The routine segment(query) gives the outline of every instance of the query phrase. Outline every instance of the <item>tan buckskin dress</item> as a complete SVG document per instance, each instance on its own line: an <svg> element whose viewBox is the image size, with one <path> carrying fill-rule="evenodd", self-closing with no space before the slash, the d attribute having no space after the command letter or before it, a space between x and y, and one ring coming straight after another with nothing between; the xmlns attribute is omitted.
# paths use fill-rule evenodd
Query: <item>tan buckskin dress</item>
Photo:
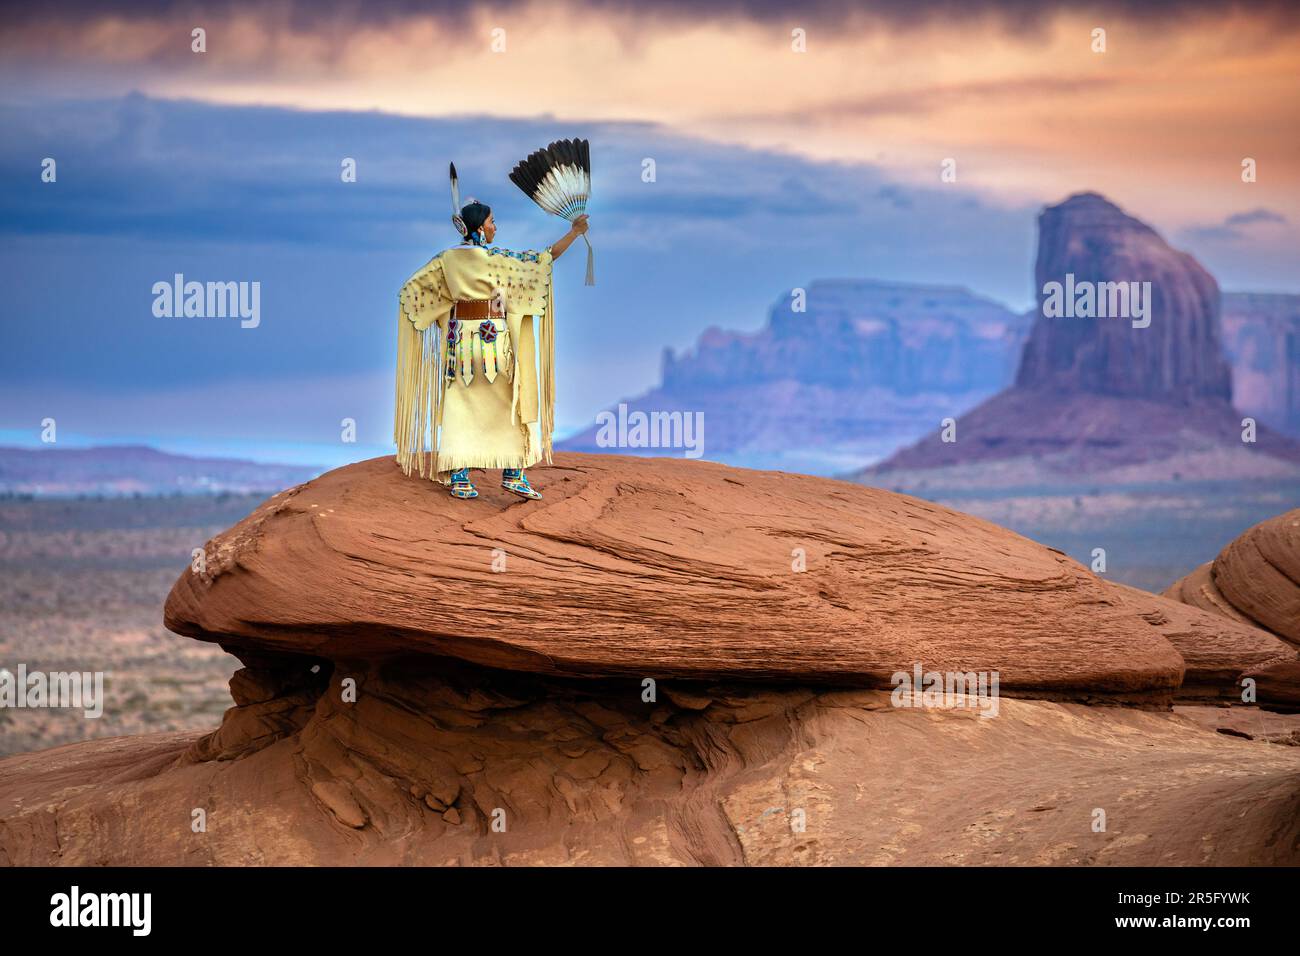
<svg viewBox="0 0 1300 956"><path fill-rule="evenodd" d="M551 463L554 425L554 359L552 257L550 250L517 252L500 248L465 244L441 252L406 282L399 295L395 427L398 462L408 476L414 471L447 484L453 471L463 468L526 468L540 461Z"/></svg>

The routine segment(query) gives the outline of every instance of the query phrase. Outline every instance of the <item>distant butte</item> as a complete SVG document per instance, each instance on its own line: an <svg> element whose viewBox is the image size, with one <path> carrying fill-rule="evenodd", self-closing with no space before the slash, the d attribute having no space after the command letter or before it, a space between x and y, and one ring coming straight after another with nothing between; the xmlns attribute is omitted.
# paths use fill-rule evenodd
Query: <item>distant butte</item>
<svg viewBox="0 0 1300 956"><path fill-rule="evenodd" d="M1076 480L1124 482L1205 479L1300 477L1300 443L1256 422L1254 442L1243 442L1243 414L1231 405L1232 380L1222 341L1219 290L1214 278L1189 255L1171 248L1154 230L1095 193L1081 193L1041 213L1035 279L1040 305L1024 349L1014 385L957 417L955 441L945 441L938 421L931 435L856 475L859 480L892 488L1058 484ZM1150 326L1136 329L1129 319L1065 317L1043 314L1044 290L1049 283L1064 283L1071 276L1076 283L1151 283Z"/></svg>

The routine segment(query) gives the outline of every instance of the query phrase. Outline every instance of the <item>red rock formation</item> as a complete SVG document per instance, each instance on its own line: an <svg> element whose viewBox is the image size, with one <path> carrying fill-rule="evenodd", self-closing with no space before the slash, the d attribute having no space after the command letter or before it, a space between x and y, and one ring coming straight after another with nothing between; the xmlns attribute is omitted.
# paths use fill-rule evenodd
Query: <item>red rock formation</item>
<svg viewBox="0 0 1300 956"><path fill-rule="evenodd" d="M1054 483L1075 478L1153 481L1191 478L1291 477L1300 472L1300 444L1257 423L1254 442L1243 441L1243 416L1231 406L1231 374L1221 343L1218 288L1213 278L1190 256L1170 248L1156 232L1096 194L1084 192L1041 213L1036 276L1040 310L1025 348L1015 385L958 417L955 441L945 441L938 420L931 435L856 476L861 480L897 488L935 483L927 473L937 469L967 470L971 480L985 481L990 469L972 470L972 466L995 462L1014 463L1016 484ZM1068 275L1074 283L1151 282L1150 326L1135 328L1131 319L1065 317L1044 313L1047 283L1065 283Z"/></svg>
<svg viewBox="0 0 1300 956"><path fill-rule="evenodd" d="M534 474L546 499L523 503L484 483L481 499L465 504L381 458L349 466L276 496L207 546L205 571L183 573L166 605L169 628L228 647L247 664L230 683L235 704L215 732L98 741L0 760L0 863L244 864L421 863L1153 863L1144 841L1157 837L1161 863L1294 863L1300 826L1293 811L1300 750L1214 733L1167 711L1171 698L1235 693L1242 673L1288 660L1294 652L1259 628L1101 580L1066 557L981 520L900 495L821 479L676 460L566 455ZM995 720L972 708L892 707L890 673L924 670L999 671L1003 697ZM1106 834L1091 830L1095 807L1113 816ZM190 829L194 809L206 811L206 830Z"/></svg>
<svg viewBox="0 0 1300 956"><path fill-rule="evenodd" d="M1261 708L1282 713L1300 713L1300 659L1293 659L1263 666L1248 672L1245 676L1255 680L1257 700Z"/></svg>
<svg viewBox="0 0 1300 956"><path fill-rule="evenodd" d="M1300 508L1256 525L1230 543L1213 563L1213 576L1220 593L1245 616L1294 644L1300 647Z"/></svg>
<svg viewBox="0 0 1300 956"><path fill-rule="evenodd" d="M1300 648L1300 509L1295 509L1255 525L1227 545L1216 559L1176 582L1165 592L1167 597L1265 629Z"/></svg>
<svg viewBox="0 0 1300 956"><path fill-rule="evenodd" d="M1014 464L1011 484L1066 483L1083 478L1092 481L1168 480L1182 478L1294 477L1300 470L1300 445L1267 428L1258 427L1254 444L1242 442L1241 416L1220 405L1183 406L1143 399L1056 393L1015 387L999 394L956 420L956 441L943 442L941 431L895 454L885 463L859 472L860 480L903 488L922 478L936 479L926 471L953 468L953 483L982 481L972 466L1003 462Z"/></svg>
<svg viewBox="0 0 1300 956"><path fill-rule="evenodd" d="M1231 398L1230 370L1220 342L1219 288L1213 277L1188 254L1171 249L1154 230L1095 193L1081 193L1041 212L1035 276L1039 313L1025 348L1016 381L1018 387L1182 402L1209 401L1226 404ZM1070 274L1076 283L1151 282L1150 326L1140 329L1124 318L1053 318L1044 313L1045 287L1050 282L1065 283Z"/></svg>
<svg viewBox="0 0 1300 956"><path fill-rule="evenodd" d="M989 523L913 498L808 476L738 470L707 462L562 454L545 473L546 499L535 507L511 508L508 493L488 486L470 508L430 482L411 482L383 458L348 466L277 496L207 546L207 571L181 575L166 605L168 629L221 645L247 661L294 655L339 661L426 654L454 657L482 666L557 675L789 680L888 687L890 675L921 661L937 670L997 670L1004 693L1165 698L1183 681L1184 662L1176 646L1186 628L1164 628L1152 618L1152 604L1177 611L1176 605L1115 587L1065 556ZM1219 629L1239 671L1280 654L1278 641L1203 614L1199 620Z"/></svg>
<svg viewBox="0 0 1300 956"><path fill-rule="evenodd" d="M193 734L167 734L93 741L0 760L0 864L17 865L861 865L1296 865L1300 818L1295 811L1300 748L1220 735L1177 714L1031 700L1003 700L998 718L984 720L971 711L894 708L886 691L662 683L657 704L643 703L635 682L612 686L515 674L439 673L395 665L336 671L302 729L236 759L192 760ZM355 705L342 703L342 681L351 677L361 689ZM190 829L193 810L205 810L205 832ZM1091 828L1098 807L1108 814L1105 833Z"/></svg>
<svg viewBox="0 0 1300 956"><path fill-rule="evenodd" d="M1226 546L1217 558L1171 585L1165 593L1167 597L1269 631L1300 648L1300 508L1255 525ZM1300 711L1300 662L1293 654L1290 658L1251 669L1246 674L1257 681L1260 706L1283 711Z"/></svg>

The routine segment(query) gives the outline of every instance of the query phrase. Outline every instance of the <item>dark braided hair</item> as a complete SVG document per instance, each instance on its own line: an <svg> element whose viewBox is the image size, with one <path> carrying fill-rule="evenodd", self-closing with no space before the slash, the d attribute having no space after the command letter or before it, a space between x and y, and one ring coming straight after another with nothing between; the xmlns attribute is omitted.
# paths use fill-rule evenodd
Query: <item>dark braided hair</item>
<svg viewBox="0 0 1300 956"><path fill-rule="evenodd" d="M475 201L464 206L460 214L468 233L468 238L473 242L473 236L483 225L491 214L491 208L486 204Z"/></svg>

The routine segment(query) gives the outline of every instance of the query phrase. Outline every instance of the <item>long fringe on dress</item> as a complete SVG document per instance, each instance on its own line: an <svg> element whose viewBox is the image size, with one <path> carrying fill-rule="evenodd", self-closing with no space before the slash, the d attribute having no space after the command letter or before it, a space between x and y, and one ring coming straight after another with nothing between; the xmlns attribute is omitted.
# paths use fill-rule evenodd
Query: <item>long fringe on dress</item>
<svg viewBox="0 0 1300 956"><path fill-rule="evenodd" d="M395 392L395 413L394 440L397 446L397 461L407 476L417 469L421 477L435 478L437 441L442 415L443 353L440 327L435 323L422 332L417 330L398 305L398 358Z"/></svg>

